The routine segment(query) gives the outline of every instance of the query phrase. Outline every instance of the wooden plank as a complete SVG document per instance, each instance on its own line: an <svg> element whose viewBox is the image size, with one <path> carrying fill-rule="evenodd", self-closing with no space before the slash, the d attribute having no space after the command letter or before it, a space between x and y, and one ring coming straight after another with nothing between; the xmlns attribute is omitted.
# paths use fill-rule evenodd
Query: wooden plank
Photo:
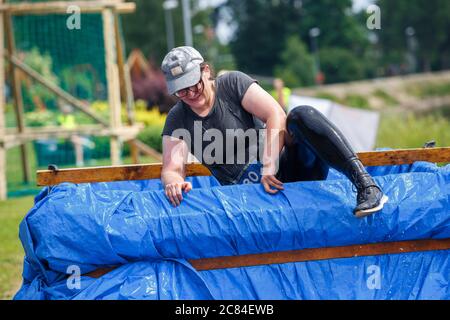
<svg viewBox="0 0 450 320"><path fill-rule="evenodd" d="M158 152L141 141L137 139L134 140L129 142L132 144L140 151L145 154L153 158L158 161L162 161L162 154Z"/></svg>
<svg viewBox="0 0 450 320"><path fill-rule="evenodd" d="M110 109L110 128L115 129L121 127L121 106L119 76L119 72L117 62L116 42L114 24L115 17L112 8L102 10L103 29L105 52L105 59L108 95L108 101ZM117 165L121 163L121 150L120 141L117 136L111 136L110 142L111 150L111 160L113 165Z"/></svg>
<svg viewBox="0 0 450 320"><path fill-rule="evenodd" d="M359 157L365 166L378 166L400 164L410 164L419 161L425 161L439 163L443 163L450 162L450 147L445 148L432 148L410 149L397 150L364 152L358 153Z"/></svg>
<svg viewBox="0 0 450 320"><path fill-rule="evenodd" d="M211 258L192 260L190 262L197 271L233 268L277 264L334 259L393 254L423 251L446 250L450 249L450 239L444 239L442 240L421 240L394 242L376 243L371 244L309 249L285 251L257 254Z"/></svg>
<svg viewBox="0 0 450 320"><path fill-rule="evenodd" d="M134 100L133 93L131 87L131 83L129 71L126 64L124 56L123 40L121 36L119 22L120 18L118 14L114 9L114 30L116 47L117 55L117 63L119 72L120 94L122 99L125 103L126 107L128 122L130 125L134 124Z"/></svg>
<svg viewBox="0 0 450 320"><path fill-rule="evenodd" d="M122 39L120 30L119 21L120 18L118 12L114 9L114 30L116 43L117 57L117 61L119 72L120 93L122 100L124 100L126 107L127 121L129 125L133 125L135 123L134 108L134 102L133 91L132 93L129 71L126 65L124 57L123 39ZM134 164L139 164L139 151L134 139L129 142L131 156ZM160 160L159 157L155 159Z"/></svg>
<svg viewBox="0 0 450 320"><path fill-rule="evenodd" d="M398 254L414 252L450 250L450 238L447 239L431 239L390 242L356 245L333 247L327 247L284 251L256 254L220 257L189 260L189 263L198 271L225 269L290 263L336 259L393 254ZM108 268L100 268L84 275L94 278L98 278L118 267L110 267Z"/></svg>
<svg viewBox="0 0 450 320"><path fill-rule="evenodd" d="M15 103L14 106L17 126L20 132L24 132L25 128L24 113L23 99L21 87L21 83L18 71L14 65L15 64L9 63L9 72L11 81L11 85ZM5 29L7 41L8 53L10 56L16 54L16 50L12 20L10 13L5 13L4 16ZM26 144L21 144L20 147L22 169L23 177L23 181L27 184L30 180L31 174L30 170L29 159Z"/></svg>
<svg viewBox="0 0 450 320"><path fill-rule="evenodd" d="M136 8L136 4L131 2L124 2L120 0L103 0L101 1L66 1L44 2L28 3L30 2L22 3L12 3L0 5L0 11L7 11L14 15L36 15L59 14L67 14L67 8L74 5L79 7L81 13L99 13L106 7L114 7L120 14L127 14L135 12Z"/></svg>
<svg viewBox="0 0 450 320"><path fill-rule="evenodd" d="M107 167L95 168L92 172L96 174L89 181L89 176L85 175L81 181L77 171L86 170L91 170L90 168L78 169L68 169L67 173L62 170L58 171L58 179L52 171L38 171L38 181L42 181L40 185L52 185L64 182L82 183L85 182L101 182L127 180L141 180L159 178L161 177L157 175L161 173L162 163L150 165L154 169L150 170L144 165L133 165L127 166L125 173L121 167ZM413 163L414 159L425 160L431 162L450 162L450 147L444 148L420 149L396 150L376 152L368 152L357 155L362 155L363 162L366 166L383 165L395 165L409 163ZM186 176L212 175L207 168L201 165L196 164L186 164ZM401 156L395 155L398 151Z"/></svg>
<svg viewBox="0 0 450 320"><path fill-rule="evenodd" d="M5 144L3 140L5 135L5 126L6 128L5 115L6 109L4 85L5 83L5 66L4 59L2 59L4 52L4 14L0 14L0 200L6 200L7 195L6 156L6 149ZM4 1L0 0L0 5Z"/></svg>
<svg viewBox="0 0 450 320"><path fill-rule="evenodd" d="M103 167L96 167L73 169L61 169L56 171L46 170L37 170L37 185L42 186L49 186L58 184L64 182L80 183L101 182L115 181L132 180L143 180L160 178L162 168L161 164L145 164L141 165L127 165ZM187 167L186 175L191 176L205 176L210 175L209 169L200 164L192 164Z"/></svg>
<svg viewBox="0 0 450 320"><path fill-rule="evenodd" d="M39 139L62 138L67 139L75 135L104 136L108 136L113 135L121 137L124 140L134 139L138 134L142 127L140 124L132 126L124 126L115 130L98 125L83 125L73 129L64 129L60 127L28 128L23 133L14 132L7 130L4 138L5 146L6 148L10 148L26 142Z"/></svg>
<svg viewBox="0 0 450 320"><path fill-rule="evenodd" d="M56 95L63 100L89 116L98 122L104 125L104 126L108 126L108 122L91 110L89 104L86 103L74 97L70 94L51 82L46 79L39 74L16 57L12 55L11 56L7 55L9 61L31 78L39 83L45 87Z"/></svg>

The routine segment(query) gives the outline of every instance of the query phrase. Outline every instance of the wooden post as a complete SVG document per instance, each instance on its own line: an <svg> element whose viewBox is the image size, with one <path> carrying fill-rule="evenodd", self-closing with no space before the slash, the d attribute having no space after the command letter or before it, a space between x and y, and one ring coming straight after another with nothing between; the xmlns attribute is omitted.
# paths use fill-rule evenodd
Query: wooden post
<svg viewBox="0 0 450 320"><path fill-rule="evenodd" d="M19 133L23 133L25 131L23 99L22 95L21 84L18 72L16 68L13 63L9 63L9 73L11 81L11 86L14 97L15 105L15 110L17 125ZM4 15L5 33L6 31L7 41L8 53L10 57L15 55L16 50L15 46L14 33L11 16L7 11ZM24 182L28 183L30 180L30 168L28 158L28 154L26 144L20 145L22 166L23 178Z"/></svg>
<svg viewBox="0 0 450 320"><path fill-rule="evenodd" d="M117 62L116 39L114 35L114 13L112 7L107 7L102 11L105 54L107 78L108 95L108 99L110 110L110 126L113 130L121 127L121 104L120 93L119 72ZM111 149L111 156L112 164L116 165L120 164L121 151L119 137L113 134L110 141Z"/></svg>
<svg viewBox="0 0 450 320"><path fill-rule="evenodd" d="M133 125L135 121L134 112L134 99L132 90L130 77L129 70L124 58L124 49L122 45L122 39L120 35L119 15L116 9L114 9L114 28L116 44L117 54L117 59L119 71L120 90L121 96L124 101L126 106L128 125ZM131 140L129 143L132 158L134 164L139 164L139 151L136 145Z"/></svg>
<svg viewBox="0 0 450 320"><path fill-rule="evenodd" d="M5 76L4 55L3 57L4 49L4 15L3 12L0 16L0 200L6 200L7 194L6 167L6 148L4 144L3 138L5 137L5 98L4 94ZM4 0L0 0L1 4Z"/></svg>

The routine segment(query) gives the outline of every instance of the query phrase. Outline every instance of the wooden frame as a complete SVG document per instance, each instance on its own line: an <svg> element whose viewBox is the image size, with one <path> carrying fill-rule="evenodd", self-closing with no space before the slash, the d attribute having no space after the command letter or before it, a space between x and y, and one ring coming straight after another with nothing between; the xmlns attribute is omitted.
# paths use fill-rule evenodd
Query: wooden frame
<svg viewBox="0 0 450 320"><path fill-rule="evenodd" d="M3 141L5 134L5 129L6 125L5 120L5 105L6 107L4 85L5 81L5 65L3 57L4 53L4 15L0 14L0 200L5 199L7 194L6 169L6 148ZM0 0L0 6L3 2L3 0Z"/></svg>
<svg viewBox="0 0 450 320"><path fill-rule="evenodd" d="M53 2L19 3L0 4L0 12L7 11L14 15L35 15L58 14L67 14L67 8L73 5L78 7L82 13L99 13L106 7L114 7L119 13L124 14L135 12L136 7L135 3L127 2L126 3L121 0L103 0L99 1L57 1Z"/></svg>
<svg viewBox="0 0 450 320"><path fill-rule="evenodd" d="M25 129L24 112L23 100L21 88L21 83L19 77L18 71L11 62L9 65L9 74L11 79L11 83L12 91L14 96L15 104L15 112L17 124L18 129L19 133L23 133ZM10 13L6 12L3 17L6 34L7 38L8 58L11 59L16 53L15 41L12 23L12 18ZM29 182L30 178L30 169L27 146L24 143L20 145L21 153L22 166L23 178L24 182Z"/></svg>
<svg viewBox="0 0 450 320"><path fill-rule="evenodd" d="M389 242L356 245L333 247L310 248L306 249L242 255L195 259L188 261L197 271L202 271L222 269L247 267L278 264L336 259L393 254L397 254L426 251L450 250L450 239L430 239ZM101 268L83 275L94 278L98 278L117 268L117 267Z"/></svg>
<svg viewBox="0 0 450 320"><path fill-rule="evenodd" d="M63 169L55 171L47 170L43 170L37 171L37 185L44 186L55 185L64 182L80 183L117 181L128 180L142 180L160 178L162 166L160 162L159 164L134 165L101 167L74 169ZM439 163L450 162L450 147L444 148L429 148L366 152L358 153L359 157L365 166L377 166L388 165L409 164L418 161L426 161ZM200 164L187 164L187 176L203 176L211 174L207 168Z"/></svg>
<svg viewBox="0 0 450 320"><path fill-rule="evenodd" d="M2 65L0 80L5 78L3 56L10 61L9 70L15 103L16 116L18 125L16 132L5 129L4 110L5 106L4 95L0 104L0 200L6 199L6 149L16 146L21 146L22 164L24 176L24 181L29 181L30 176L27 152L25 142L33 140L54 137L69 137L74 134L85 134L97 136L111 136L111 157L113 165L120 165L121 141L131 141L134 162L138 163L139 150L144 153L158 155L154 150L135 140L141 126L134 123L133 113L134 103L132 95L130 78L124 60L122 43L119 35L118 14L134 12L137 5L121 0L77 1L67 1L24 3L5 3L0 0L1 32L2 42L6 34L7 46L7 51L3 41L1 45L0 58ZM58 86L49 81L18 58L16 54L12 21L12 16L25 15L67 14L68 6L77 6L82 14L87 13L102 13L105 48L105 59L108 87L108 101L110 108L110 122L106 121L91 110L89 104L76 98ZM23 101L20 81L18 75L18 70L26 76L44 86L59 98L86 114L98 122L100 126L79 126L75 131L62 128L26 128L23 117ZM127 102L127 115L130 117L126 126L122 125L121 116L121 96Z"/></svg>
<svg viewBox="0 0 450 320"><path fill-rule="evenodd" d="M450 239L422 239L415 240L332 247L315 248L233 256L226 256L189 260L190 264L198 271L257 266L345 258L414 252L423 251L450 250ZM132 180L159 178L161 173L162 164L152 164L148 165L134 165L128 166L54 170L38 171L38 184L49 186L66 181L75 183L109 181ZM416 161L445 162L450 162L450 147L445 148L430 148L365 152L357 154L366 166L411 164ZM211 175L207 168L200 164L188 164L186 176L201 175ZM117 268L118 266L105 268L100 268L84 275L93 278L98 278Z"/></svg>

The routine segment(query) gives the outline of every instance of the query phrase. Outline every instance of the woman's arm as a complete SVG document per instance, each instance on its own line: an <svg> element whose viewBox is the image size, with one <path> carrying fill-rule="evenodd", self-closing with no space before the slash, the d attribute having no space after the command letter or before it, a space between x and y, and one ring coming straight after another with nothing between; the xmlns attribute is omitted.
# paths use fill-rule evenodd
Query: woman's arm
<svg viewBox="0 0 450 320"><path fill-rule="evenodd" d="M191 183L185 181L185 165L188 154L188 148L186 144L183 140L168 136L163 136L163 165L161 174L161 178L166 195L171 203L175 206L179 205L183 199L182 195L182 191L189 192L192 188Z"/></svg>
<svg viewBox="0 0 450 320"><path fill-rule="evenodd" d="M274 98L256 83L252 83L245 94L242 101L242 105L247 111L266 123L266 138L264 143L263 164L264 165L262 182L266 191L270 193L276 193L277 191L270 188L271 185L277 189L282 189L282 183L275 178L278 168L278 161L279 155L284 145L286 134L286 114Z"/></svg>

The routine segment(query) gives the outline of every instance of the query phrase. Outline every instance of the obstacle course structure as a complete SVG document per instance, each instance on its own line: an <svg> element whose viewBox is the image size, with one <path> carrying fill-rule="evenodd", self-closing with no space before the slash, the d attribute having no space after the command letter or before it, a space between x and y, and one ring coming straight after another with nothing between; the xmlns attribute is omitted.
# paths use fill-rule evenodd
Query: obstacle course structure
<svg viewBox="0 0 450 320"><path fill-rule="evenodd" d="M30 153L27 142L52 138L67 139L75 135L110 137L110 155L112 165L121 164L121 142L130 142L132 158L137 164L139 151L149 154L153 151L135 139L141 127L134 120L134 104L129 73L124 56L124 47L121 35L120 14L132 13L135 9L135 4L117 0L96 1L8 2L0 1L0 56L6 59L0 59L0 147L0 199L5 199L7 194L6 171L6 151L19 145L24 183L30 181ZM25 109L57 108L66 105L91 119L93 124L78 125L72 129L59 126L27 127L24 115ZM7 127L5 116L6 105L4 84L7 79L14 103L15 127ZM108 116L98 114L91 106L91 102L105 100L108 106ZM66 22L73 13L80 15L80 29L69 29ZM38 70L40 65L50 64L49 60L53 64L45 70ZM126 115L122 116L122 103L125 104ZM39 60L33 63L32 58Z"/></svg>
<svg viewBox="0 0 450 320"><path fill-rule="evenodd" d="M448 285L450 242L450 165L440 167L431 162L450 162L450 147L359 153L360 157L390 199L381 212L361 219L355 218L351 212L356 200L350 181L332 169L327 180L289 183L276 195L268 195L260 184L222 186L212 177L205 177L207 169L197 164L188 165L187 172L193 187L180 206L175 208L166 200L159 176L162 164L97 168L100 173L89 178L90 169L69 169L42 171L38 173L40 184L47 185L36 199L35 204L21 224L20 235L25 250L24 283L14 299L450 299ZM80 286L76 289L67 287L68 266L79 266Z"/></svg>

